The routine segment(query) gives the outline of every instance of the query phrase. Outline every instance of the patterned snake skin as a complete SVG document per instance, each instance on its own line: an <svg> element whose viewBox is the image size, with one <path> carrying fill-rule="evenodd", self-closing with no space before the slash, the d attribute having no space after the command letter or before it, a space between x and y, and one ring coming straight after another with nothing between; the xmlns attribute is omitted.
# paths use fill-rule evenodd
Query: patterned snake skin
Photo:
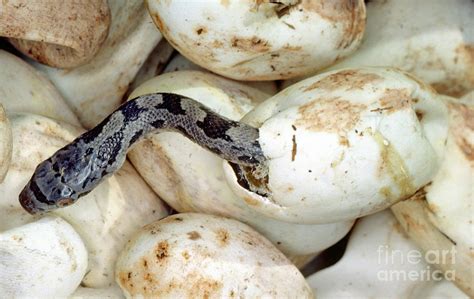
<svg viewBox="0 0 474 299"><path fill-rule="evenodd" d="M24 209L32 214L45 212L72 204L80 197L88 193L99 184L101 180L118 170L124 163L128 149L139 140L150 133L160 131L177 131L224 159L244 167L258 166L266 160L258 142L259 133L257 129L242 123L230 120L213 112L196 101L180 95L167 93L156 93L141 96L126 102L97 126L77 138L69 144L59 150L49 158L38 165L32 177L19 196L20 202Z"/></svg>

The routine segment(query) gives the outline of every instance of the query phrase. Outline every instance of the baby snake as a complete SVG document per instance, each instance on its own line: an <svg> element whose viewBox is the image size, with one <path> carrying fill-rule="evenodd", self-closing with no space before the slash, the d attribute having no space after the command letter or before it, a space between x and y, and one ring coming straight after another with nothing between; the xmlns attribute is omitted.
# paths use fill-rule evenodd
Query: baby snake
<svg viewBox="0 0 474 299"><path fill-rule="evenodd" d="M177 94L165 93L156 93L139 96L125 103L94 128L86 132L64 147L60 149L49 158L38 165L32 177L19 195L20 203L25 210L32 214L45 212L72 204L80 197L86 194L96 187L103 179L118 170L124 163L128 149L138 141L147 135L159 131L176 131L224 159L246 168L255 167L263 163L265 159L258 140L259 136L258 129L242 123L230 120L212 111L195 100Z"/></svg>

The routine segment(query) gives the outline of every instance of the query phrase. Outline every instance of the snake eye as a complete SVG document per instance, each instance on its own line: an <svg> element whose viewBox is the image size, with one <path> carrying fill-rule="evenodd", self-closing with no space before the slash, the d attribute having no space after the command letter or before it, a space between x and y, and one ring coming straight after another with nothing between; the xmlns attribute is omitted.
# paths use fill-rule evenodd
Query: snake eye
<svg viewBox="0 0 474 299"><path fill-rule="evenodd" d="M75 202L74 201L72 198L64 198L62 199L57 202L57 206L60 207L65 207L70 205Z"/></svg>

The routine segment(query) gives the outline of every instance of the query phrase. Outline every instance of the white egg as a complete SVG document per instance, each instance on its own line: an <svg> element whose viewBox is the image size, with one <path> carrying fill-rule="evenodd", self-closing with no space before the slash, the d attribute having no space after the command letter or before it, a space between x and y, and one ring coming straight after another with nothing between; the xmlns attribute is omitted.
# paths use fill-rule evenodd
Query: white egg
<svg viewBox="0 0 474 299"><path fill-rule="evenodd" d="M400 225L390 211L384 211L363 218L356 223L342 258L335 264L311 275L307 279L315 294L320 298L332 299L347 298L468 298L463 292L456 287L450 279L449 275L444 279L439 270L433 265L429 265L425 260L425 256L419 249L414 242L407 237L403 232Z"/></svg>
<svg viewBox="0 0 474 299"><path fill-rule="evenodd" d="M293 264L266 239L248 226L235 220L203 214L186 213L173 215L148 225L138 232L126 246L118 259L116 269L116 280L128 298L147 298L155 297L172 298L195 297L222 298L240 297L245 298L269 297L276 298L313 298L312 293L303 276Z"/></svg>
<svg viewBox="0 0 474 299"><path fill-rule="evenodd" d="M267 159L266 176L258 179L252 190L237 183L235 171L225 162L226 177L234 192L249 203L257 211L279 220L297 223L328 223L353 219L385 209L395 203L412 195L419 189L431 181L436 173L443 155L447 132L447 109L438 96L431 88L411 77L393 69L369 68L365 69L349 69L325 73L302 81L286 89L259 105L244 117L242 121L259 128L259 142Z"/></svg>
<svg viewBox="0 0 474 299"><path fill-rule="evenodd" d="M23 112L41 115L55 119L78 126L81 126L77 117L68 106L52 83L27 63L16 56L2 50L0 50L0 86L0 101L8 115L17 112Z"/></svg>
<svg viewBox="0 0 474 299"><path fill-rule="evenodd" d="M237 0L215 1L185 1L181 0L167 1L148 0L147 5L154 22L169 42L183 55L195 63L215 73L238 80L275 80L304 75L324 68L355 51L359 45L363 35L365 24L365 6L362 0L348 1L344 0L302 1L289 0L279 1L249 1Z"/></svg>
<svg viewBox="0 0 474 299"><path fill-rule="evenodd" d="M398 203L391 208L407 233L424 252L439 252L454 251L455 254L446 256L450 258L433 260L433 263L447 273L455 273L454 282L470 296L474 296L473 282L474 276L472 269L474 262L474 156L474 105L457 100L446 97L445 102L449 111L449 129L445 155L438 172L430 184L422 189L409 200Z"/></svg>
<svg viewBox="0 0 474 299"><path fill-rule="evenodd" d="M87 269L87 251L78 233L65 221L58 217L46 217L40 220L0 233L0 293L3 298L41 298L64 297L70 295L79 285Z"/></svg>

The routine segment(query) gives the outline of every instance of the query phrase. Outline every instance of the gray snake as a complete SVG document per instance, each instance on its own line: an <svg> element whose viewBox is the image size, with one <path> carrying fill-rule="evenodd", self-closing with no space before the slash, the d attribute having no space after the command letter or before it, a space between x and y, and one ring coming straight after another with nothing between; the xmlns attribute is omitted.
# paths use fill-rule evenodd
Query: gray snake
<svg viewBox="0 0 474 299"><path fill-rule="evenodd" d="M265 159L258 141L259 134L258 129L240 122L230 120L212 111L195 100L177 94L165 93L155 93L140 96L123 104L94 128L86 132L56 152L49 158L38 165L32 177L19 195L20 203L25 210L32 214L45 212L72 204L80 197L91 191L106 177L112 174L120 168L125 160L128 149L135 143L149 134L161 131L177 131L201 146L229 161L242 168L256 167L264 163Z"/></svg>

